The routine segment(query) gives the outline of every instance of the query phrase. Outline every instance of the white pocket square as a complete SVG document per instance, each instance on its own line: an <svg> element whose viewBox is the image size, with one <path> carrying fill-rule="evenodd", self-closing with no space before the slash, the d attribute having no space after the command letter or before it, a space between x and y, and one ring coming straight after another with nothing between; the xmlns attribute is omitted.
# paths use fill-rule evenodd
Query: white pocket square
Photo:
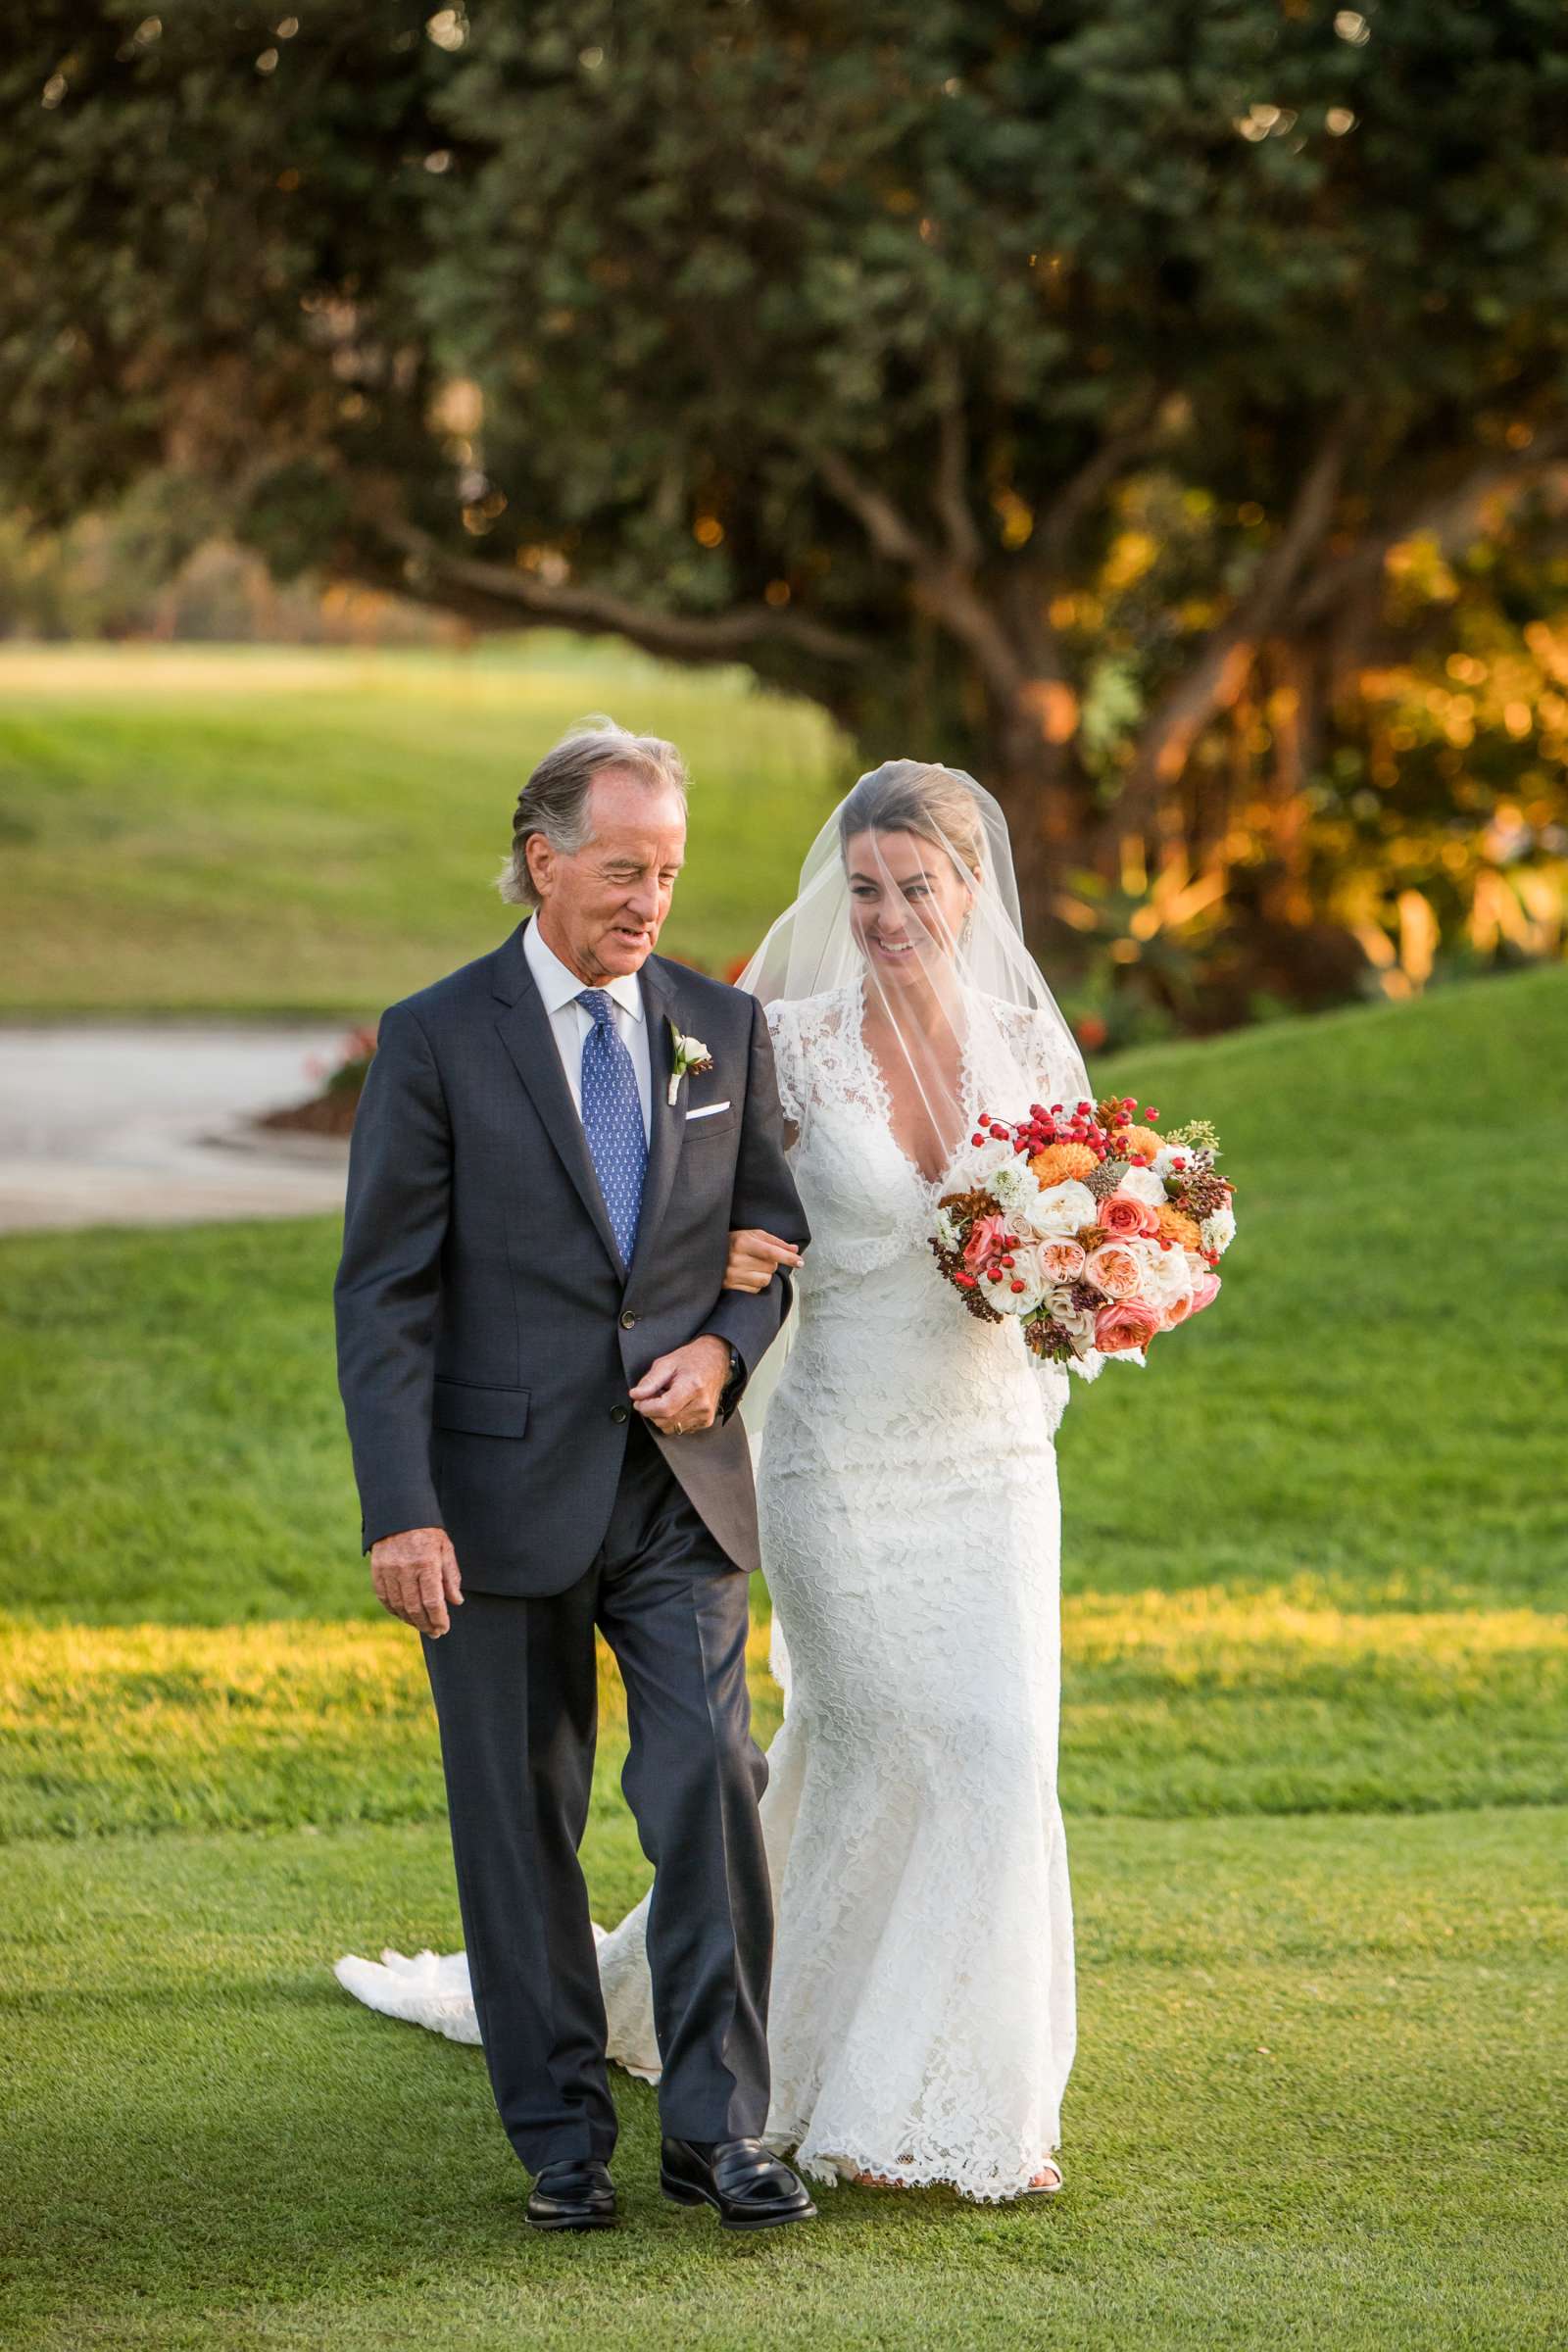
<svg viewBox="0 0 1568 2352"><path fill-rule="evenodd" d="M724 1101L690 1109L685 1113L688 1122L714 1115L731 1107L730 1101Z"/></svg>

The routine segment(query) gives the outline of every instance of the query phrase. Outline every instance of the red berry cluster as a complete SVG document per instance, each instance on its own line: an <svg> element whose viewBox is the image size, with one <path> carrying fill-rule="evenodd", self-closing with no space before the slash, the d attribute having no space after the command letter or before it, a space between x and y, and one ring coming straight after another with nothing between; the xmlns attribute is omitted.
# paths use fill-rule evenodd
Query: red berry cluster
<svg viewBox="0 0 1568 2352"><path fill-rule="evenodd" d="M1022 1294L1028 1286L1015 1275L1015 1257L1008 1251L1000 1256L997 1263L984 1269L986 1281L997 1286L1008 1275L1012 1276L1010 1287L1013 1294ZM961 1268L957 1268L951 1277L959 1286L966 1290L975 1290L979 1287L978 1278Z"/></svg>
<svg viewBox="0 0 1568 2352"><path fill-rule="evenodd" d="M1098 1113L1107 1126L1126 1128L1140 1115L1137 1099L1133 1097L1103 1099L1097 1106ZM1146 1106L1141 1114L1150 1123L1155 1123L1161 1114L1154 1106Z"/></svg>
<svg viewBox="0 0 1568 2352"><path fill-rule="evenodd" d="M1110 1136L1096 1114L1096 1105L1084 1099L1069 1113L1059 1102L1049 1106L1032 1103L1028 1119L1010 1123L993 1119L982 1110L970 1143L978 1148L990 1140L1010 1142L1015 1152L1025 1157L1054 1144L1073 1143L1086 1145L1102 1161L1111 1152Z"/></svg>

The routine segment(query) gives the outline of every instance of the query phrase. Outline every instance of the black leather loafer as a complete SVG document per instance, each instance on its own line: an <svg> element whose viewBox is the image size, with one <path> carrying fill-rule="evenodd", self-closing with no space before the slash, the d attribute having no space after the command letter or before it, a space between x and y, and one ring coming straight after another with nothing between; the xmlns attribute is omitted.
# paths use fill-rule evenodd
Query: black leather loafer
<svg viewBox="0 0 1568 2352"><path fill-rule="evenodd" d="M544 2167L538 2175L526 2206L526 2220L532 2228L549 2230L584 2230L612 2227L616 2217L616 2198L610 2173L602 2160L566 2159Z"/></svg>
<svg viewBox="0 0 1568 2352"><path fill-rule="evenodd" d="M796 2173L769 2153L759 2138L745 2137L710 2143L664 2137L662 2150L661 2183L663 2193L674 2202L689 2206L708 2204L718 2212L722 2228L755 2232L813 2218L816 2210Z"/></svg>

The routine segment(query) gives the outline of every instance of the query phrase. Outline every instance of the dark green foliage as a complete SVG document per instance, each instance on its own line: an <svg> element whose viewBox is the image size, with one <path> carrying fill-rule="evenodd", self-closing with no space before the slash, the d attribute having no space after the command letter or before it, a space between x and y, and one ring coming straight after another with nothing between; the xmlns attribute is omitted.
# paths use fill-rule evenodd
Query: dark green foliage
<svg viewBox="0 0 1568 2352"><path fill-rule="evenodd" d="M1045 0L884 0L855 13L726 0L558 0L439 12L356 0L293 18L202 0L139 22L137 6L52 4L13 27L0 94L15 130L0 215L10 270L0 309L3 495L57 519L165 465L202 472L283 566L324 561L478 615L612 627L686 660L736 656L825 702L864 741L981 760L1020 816L1027 884L1034 836L1082 847L1109 804L1138 821L1263 640L1311 641L1379 588L1385 547L1420 529L1473 535L1481 487L1517 490L1559 445L1568 311L1568 25L1554 0L1385 0L1362 16L1296 0L1068 9ZM1127 523L1156 543L1150 563L1105 563ZM434 397L455 374L479 387L484 418Z"/></svg>

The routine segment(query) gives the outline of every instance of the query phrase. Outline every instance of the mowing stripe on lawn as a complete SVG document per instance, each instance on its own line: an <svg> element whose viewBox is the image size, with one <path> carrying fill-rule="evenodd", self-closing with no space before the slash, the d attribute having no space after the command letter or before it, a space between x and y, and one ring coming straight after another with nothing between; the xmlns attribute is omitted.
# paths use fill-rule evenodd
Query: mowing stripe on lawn
<svg viewBox="0 0 1568 2352"><path fill-rule="evenodd" d="M1568 1753L1554 1730L1568 1711L1568 1616L1525 1609L1359 1613L1305 1605L1296 1592L1240 1595L1217 1591L1069 1597L1064 1606L1063 1797L1070 1815L1415 1810L1568 1799ZM391 1621L284 1621L227 1628L48 1626L0 1619L0 1837L439 1818L445 1808L433 1718L418 1642ZM624 1700L612 1661L601 1650L601 1805L618 1806L612 1780L624 1752ZM752 1634L751 1671L757 1731L765 1742L778 1721L778 1693L765 1669L766 1628Z"/></svg>

